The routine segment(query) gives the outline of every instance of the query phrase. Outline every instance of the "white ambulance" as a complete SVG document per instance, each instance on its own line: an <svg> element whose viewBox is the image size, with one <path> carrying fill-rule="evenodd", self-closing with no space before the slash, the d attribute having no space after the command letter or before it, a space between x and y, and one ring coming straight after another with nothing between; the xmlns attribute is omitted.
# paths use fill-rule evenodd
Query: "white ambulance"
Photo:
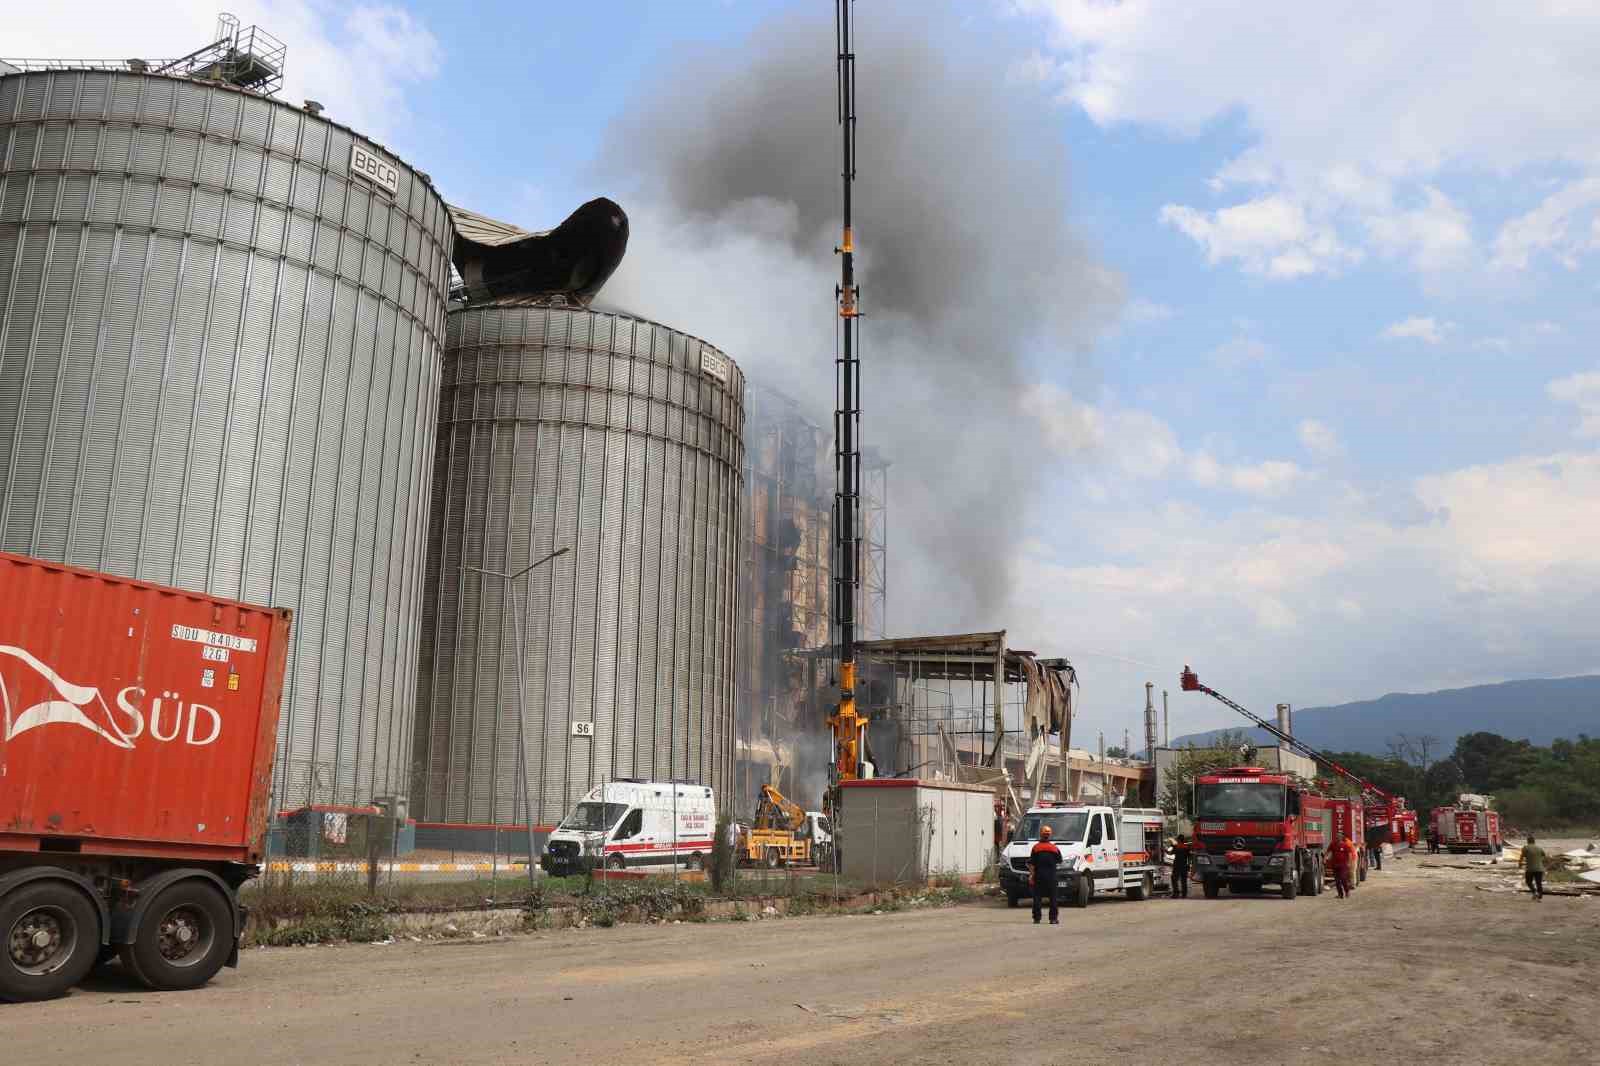
<svg viewBox="0 0 1600 1066"><path fill-rule="evenodd" d="M600 866L611 869L682 865L700 869L710 858L717 820L713 790L705 785L620 779L591 790L554 830L539 861L544 871L562 877Z"/></svg>
<svg viewBox="0 0 1600 1066"><path fill-rule="evenodd" d="M1048 825L1063 859L1058 869L1058 897L1069 906L1086 907L1094 896L1119 891L1134 901L1144 899L1169 883L1167 869L1163 866L1164 820L1161 810L1078 804L1047 804L1030 808L1001 854L997 874L1010 906L1016 907L1023 898L1031 898L1028 858L1043 826Z"/></svg>

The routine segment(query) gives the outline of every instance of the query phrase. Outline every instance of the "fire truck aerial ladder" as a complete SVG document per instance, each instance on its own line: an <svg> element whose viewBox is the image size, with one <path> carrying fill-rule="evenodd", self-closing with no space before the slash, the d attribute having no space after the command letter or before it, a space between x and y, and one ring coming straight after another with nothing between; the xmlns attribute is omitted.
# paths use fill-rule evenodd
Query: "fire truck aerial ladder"
<svg viewBox="0 0 1600 1066"><path fill-rule="evenodd" d="M833 734L829 806L837 804L839 783L872 776L866 749L867 718L857 708L856 601L859 591L858 491L860 467L860 360L858 340L859 292L855 279L852 196L856 167L855 58L851 43L853 0L836 0L836 64L839 122L842 140L842 239L837 251L841 260L841 280L836 292L840 347L836 362L834 558L833 610L837 641L840 692L837 707L827 720Z"/></svg>
<svg viewBox="0 0 1600 1066"><path fill-rule="evenodd" d="M1241 705L1202 683L1195 672L1186 664L1180 678L1182 691L1202 692L1234 710L1276 738L1281 744L1329 769L1361 788L1364 803L1369 795L1380 803L1390 805L1395 812L1406 808L1405 798L1394 796L1373 783L1349 770L1325 754L1284 732L1271 722L1258 716Z"/></svg>

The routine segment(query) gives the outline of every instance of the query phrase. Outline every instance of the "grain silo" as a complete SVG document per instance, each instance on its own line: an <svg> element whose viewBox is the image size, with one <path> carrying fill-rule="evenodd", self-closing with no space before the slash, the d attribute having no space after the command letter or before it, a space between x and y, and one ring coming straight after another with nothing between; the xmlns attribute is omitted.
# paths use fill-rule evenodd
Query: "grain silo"
<svg viewBox="0 0 1600 1066"><path fill-rule="evenodd" d="M621 777L688 780L723 789L731 778L735 597L742 453L743 376L715 347L662 324L583 306L621 255L626 219L609 201L595 201L547 236L503 228L504 242L524 241L530 266L502 271L501 278L537 276L533 263L556 261L561 291L517 294L492 281L472 252L497 240L488 220L460 212L458 262L473 299L449 314L427 566L413 804L429 818L454 822L509 822L523 818L518 745L522 726L535 821L558 820L590 786ZM581 237L564 250L545 248L601 209L619 220L621 243L597 264ZM561 548L570 549L513 585L466 568L512 573ZM516 613L506 595L509 587L522 606L524 656L519 680Z"/></svg>
<svg viewBox="0 0 1600 1066"><path fill-rule="evenodd" d="M279 802L364 802L408 785L422 570L452 229L444 205L425 177L347 128L262 94L279 80L283 49L260 31L232 26L213 47L165 68L139 62L6 72L0 87L0 548L295 611L277 770Z"/></svg>

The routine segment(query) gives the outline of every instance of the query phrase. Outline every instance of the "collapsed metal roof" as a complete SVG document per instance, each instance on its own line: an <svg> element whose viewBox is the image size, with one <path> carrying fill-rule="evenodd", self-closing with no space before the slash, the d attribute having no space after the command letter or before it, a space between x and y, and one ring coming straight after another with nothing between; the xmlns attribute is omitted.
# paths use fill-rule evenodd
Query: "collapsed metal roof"
<svg viewBox="0 0 1600 1066"><path fill-rule="evenodd" d="M531 236L546 236L550 231L537 232L524 230L509 223L500 221L456 205L448 205L448 211L457 233L458 237L486 247L499 247Z"/></svg>
<svg viewBox="0 0 1600 1066"><path fill-rule="evenodd" d="M584 203L556 228L536 233L458 206L448 207L457 235L453 259L463 284L457 296L469 303L508 299L559 298L586 307L619 265L626 250L629 232L628 217L619 205L603 197Z"/></svg>

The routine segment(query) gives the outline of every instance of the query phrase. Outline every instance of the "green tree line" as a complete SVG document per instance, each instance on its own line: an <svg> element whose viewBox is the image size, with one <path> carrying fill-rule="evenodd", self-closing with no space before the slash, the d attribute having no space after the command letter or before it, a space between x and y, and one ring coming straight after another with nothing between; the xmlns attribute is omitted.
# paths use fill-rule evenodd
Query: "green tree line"
<svg viewBox="0 0 1600 1066"><path fill-rule="evenodd" d="M1423 811L1453 802L1458 794L1466 792L1494 795L1497 808L1514 824L1525 826L1600 822L1600 740L1581 733L1576 740L1557 739L1548 746L1535 745L1525 739L1513 740L1495 733L1482 731L1461 735L1451 752L1441 752L1437 738L1404 734L1391 739L1386 757L1357 753L1329 753L1343 765L1390 792L1405 795L1413 808Z"/></svg>

